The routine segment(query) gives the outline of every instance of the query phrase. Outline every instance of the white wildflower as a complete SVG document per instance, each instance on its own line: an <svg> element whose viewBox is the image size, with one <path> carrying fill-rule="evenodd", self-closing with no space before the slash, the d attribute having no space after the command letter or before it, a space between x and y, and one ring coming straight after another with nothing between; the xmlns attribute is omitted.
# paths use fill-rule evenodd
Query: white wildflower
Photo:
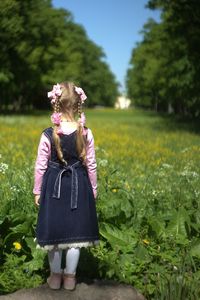
<svg viewBox="0 0 200 300"><path fill-rule="evenodd" d="M198 178L199 176L200 175L196 172L194 171L190 171L187 169L185 169L181 172L180 173L181 176L189 177Z"/></svg>
<svg viewBox="0 0 200 300"><path fill-rule="evenodd" d="M158 194L156 190L153 190L152 193L153 196L156 196Z"/></svg>
<svg viewBox="0 0 200 300"><path fill-rule="evenodd" d="M100 160L98 162L99 166L106 167L108 163L109 162L105 159Z"/></svg>
<svg viewBox="0 0 200 300"><path fill-rule="evenodd" d="M173 167L172 166L172 165L165 163L163 163L161 167L168 169Z"/></svg>
<svg viewBox="0 0 200 300"><path fill-rule="evenodd" d="M10 190L14 192L19 192L20 190L15 186L11 186Z"/></svg>
<svg viewBox="0 0 200 300"><path fill-rule="evenodd" d="M184 153L190 150L190 148L186 147L188 148L184 148L183 150L180 151L183 153Z"/></svg>
<svg viewBox="0 0 200 300"><path fill-rule="evenodd" d="M191 175L192 177L197 178L199 177L199 174L197 172L193 171L192 170Z"/></svg>
<svg viewBox="0 0 200 300"><path fill-rule="evenodd" d="M5 174L5 172L6 172L8 168L8 164L4 163L1 163L0 166L0 173Z"/></svg>
<svg viewBox="0 0 200 300"><path fill-rule="evenodd" d="M166 176L166 172L162 171L161 171L157 174L161 177L165 177Z"/></svg>

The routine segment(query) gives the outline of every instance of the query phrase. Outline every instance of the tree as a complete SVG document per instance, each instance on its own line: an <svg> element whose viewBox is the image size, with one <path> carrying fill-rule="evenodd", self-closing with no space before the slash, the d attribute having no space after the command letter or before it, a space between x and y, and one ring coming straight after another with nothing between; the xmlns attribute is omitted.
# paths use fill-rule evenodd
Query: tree
<svg viewBox="0 0 200 300"><path fill-rule="evenodd" d="M112 105L117 93L117 83L107 64L103 60L104 54L102 49L89 40L83 27L74 23L73 18L70 12L64 9L56 9L52 7L51 1L45 0L6 0L0 2L0 91L1 107L8 106L15 110L30 106L42 108L48 105L44 100L47 91L53 83L69 80L73 80L82 86L87 89L87 94L90 96L88 102L89 106L99 103L106 105Z"/></svg>
<svg viewBox="0 0 200 300"><path fill-rule="evenodd" d="M189 112L194 116L198 116L200 113L200 60L199 56L200 50L200 5L199 1L193 0L170 0L166 1L162 0L150 0L148 3L148 7L152 9L162 9L162 18L164 25L165 23L166 31L172 40L181 39L182 44L184 48L183 60L186 67L184 72L187 72L187 76L189 84L185 95L185 109ZM183 84L184 88L186 86Z"/></svg>
<svg viewBox="0 0 200 300"><path fill-rule="evenodd" d="M175 113L184 114L189 114L197 117L200 113L200 83L199 79L200 60L196 51L199 47L200 37L199 33L200 28L199 19L189 25L189 19L188 15L194 10L198 16L200 12L200 5L197 5L197 1L177 0L151 0L148 4L149 7L154 9L157 8L162 9L162 21L158 24L150 20L144 26L143 33L143 41L133 50L130 62L130 67L127 73L127 86L129 97L133 98L137 105L149 107L153 109L167 111L169 105L173 107ZM196 42L197 48L193 47ZM188 24L187 28L184 27Z"/></svg>

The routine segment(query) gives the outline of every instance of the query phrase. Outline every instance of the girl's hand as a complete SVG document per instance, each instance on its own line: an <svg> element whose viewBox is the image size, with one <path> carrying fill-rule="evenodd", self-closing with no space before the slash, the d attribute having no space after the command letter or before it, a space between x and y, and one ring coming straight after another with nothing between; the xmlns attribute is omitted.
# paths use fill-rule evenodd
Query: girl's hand
<svg viewBox="0 0 200 300"><path fill-rule="evenodd" d="M38 206L40 205L39 199L40 201L40 195L35 195L35 205Z"/></svg>
<svg viewBox="0 0 200 300"><path fill-rule="evenodd" d="M97 190L93 190L94 197L95 201L97 198Z"/></svg>

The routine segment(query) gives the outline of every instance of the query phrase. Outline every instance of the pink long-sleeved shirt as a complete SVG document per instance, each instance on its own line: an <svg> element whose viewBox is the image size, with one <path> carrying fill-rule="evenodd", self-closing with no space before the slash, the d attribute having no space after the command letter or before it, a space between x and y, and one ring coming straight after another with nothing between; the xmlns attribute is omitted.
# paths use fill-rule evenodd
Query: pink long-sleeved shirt
<svg viewBox="0 0 200 300"><path fill-rule="evenodd" d="M34 184L33 193L38 196L41 192L42 179L48 165L48 160L50 159L51 151L51 144L49 140L46 135L42 133L39 144L38 148L37 159L36 157L34 176ZM91 130L88 128L87 138L86 155L86 164L90 181L91 183L95 199L97 196L97 165L95 155L94 142L94 138ZM76 130L69 127L68 127L66 123L61 123L61 128L64 134L69 134Z"/></svg>

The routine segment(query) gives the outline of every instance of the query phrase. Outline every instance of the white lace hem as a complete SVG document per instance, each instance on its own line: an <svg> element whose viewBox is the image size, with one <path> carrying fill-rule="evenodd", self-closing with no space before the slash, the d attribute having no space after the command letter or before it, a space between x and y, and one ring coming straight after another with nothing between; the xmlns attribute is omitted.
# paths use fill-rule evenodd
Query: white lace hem
<svg viewBox="0 0 200 300"><path fill-rule="evenodd" d="M43 247L38 244L36 245L36 249L40 249L46 251L51 250L55 248L56 249L62 249L73 248L71 247L75 248L80 247L78 248L85 247L90 247L99 245L100 241L98 240L94 240L96 241L80 242L68 243L64 243L53 245L46 245ZM34 240L35 241L37 241L36 237Z"/></svg>

